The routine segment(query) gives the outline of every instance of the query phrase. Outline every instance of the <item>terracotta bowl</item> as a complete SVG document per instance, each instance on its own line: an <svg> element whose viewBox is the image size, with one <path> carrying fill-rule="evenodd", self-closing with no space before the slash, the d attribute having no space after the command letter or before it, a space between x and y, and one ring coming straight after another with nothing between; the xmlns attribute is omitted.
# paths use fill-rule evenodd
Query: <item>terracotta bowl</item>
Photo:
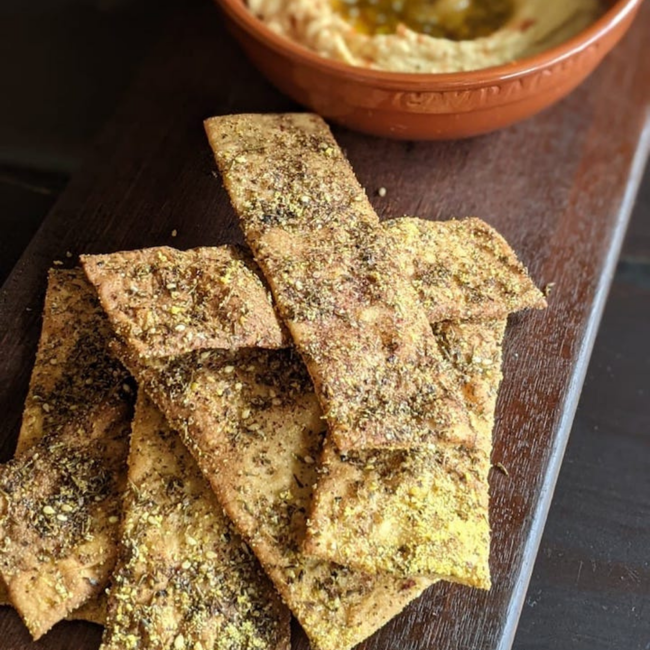
<svg viewBox="0 0 650 650"><path fill-rule="evenodd" d="M244 0L215 0L224 12L231 30L253 63L275 86L295 100L325 117L346 127L371 134L400 139L447 139L467 137L492 131L532 116L565 96L586 78L621 38L632 23L642 0L617 0L599 20L565 43L534 56L508 64L469 72L437 74L425 74L382 72L353 66L324 58L272 32L247 9Z"/></svg>

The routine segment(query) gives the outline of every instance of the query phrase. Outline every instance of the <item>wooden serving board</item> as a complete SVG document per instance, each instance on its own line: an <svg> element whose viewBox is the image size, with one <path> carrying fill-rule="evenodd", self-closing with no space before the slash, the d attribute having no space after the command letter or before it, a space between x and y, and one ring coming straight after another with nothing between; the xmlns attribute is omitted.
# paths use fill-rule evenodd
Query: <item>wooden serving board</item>
<svg viewBox="0 0 650 650"><path fill-rule="evenodd" d="M650 58L646 53L650 8L646 2L631 33L586 83L558 106L532 120L502 132L472 140L450 143L393 142L334 130L382 218L413 215L436 219L477 214L495 226L513 245L541 287L554 282L548 311L512 317L505 350L505 376L499 400L493 463L501 463L508 473L494 469L491 475L493 543L491 562L494 587L487 593L447 584L438 584L361 647L370 650L507 650L511 645L611 277L650 143ZM250 66L226 33L213 6L197 0L176 9L124 103L102 136L87 166L75 177L38 232L0 292L0 459L8 460L13 450L40 328L40 313L48 269L56 259L70 266L78 255L165 244L182 248L242 241L236 221L216 172L200 123L207 116L236 112L295 110L291 102L274 91ZM37 645L44 650L97 648L102 630L86 623L61 623ZM14 650L34 647L16 614L9 608L0 608L0 647ZM295 630L294 649L309 647L300 629ZM376 192L381 186L388 191L382 199Z"/></svg>

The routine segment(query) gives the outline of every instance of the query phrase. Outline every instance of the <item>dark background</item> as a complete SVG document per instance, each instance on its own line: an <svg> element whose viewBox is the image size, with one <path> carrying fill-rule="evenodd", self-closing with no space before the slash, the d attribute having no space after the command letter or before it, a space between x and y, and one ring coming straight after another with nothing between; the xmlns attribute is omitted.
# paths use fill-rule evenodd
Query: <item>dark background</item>
<svg viewBox="0 0 650 650"><path fill-rule="evenodd" d="M515 641L515 650L650 650L650 173L646 172L600 330ZM162 16L172 0L0 0L0 284L91 147L93 138L127 91L139 62L157 36Z"/></svg>

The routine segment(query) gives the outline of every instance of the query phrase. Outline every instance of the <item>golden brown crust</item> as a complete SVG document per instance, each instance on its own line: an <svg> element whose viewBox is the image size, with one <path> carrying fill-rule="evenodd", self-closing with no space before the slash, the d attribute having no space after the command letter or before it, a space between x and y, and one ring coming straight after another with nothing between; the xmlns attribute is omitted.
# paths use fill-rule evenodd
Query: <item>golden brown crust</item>
<svg viewBox="0 0 650 650"><path fill-rule="evenodd" d="M318 483L314 492L305 547L307 553L374 574L384 572L402 576L425 575L434 576L480 588L490 588L489 560L490 534L488 515L488 474L490 467L491 434L498 389L501 378L501 344L506 325L505 320L474 323L441 323L434 328L439 344L461 378L465 391L467 407L480 434L475 449L448 446L438 450L414 450L356 452L343 456L326 442Z"/></svg>
<svg viewBox="0 0 650 650"><path fill-rule="evenodd" d="M322 461L322 474L315 493L305 549L306 554L336 562L371 574L388 573L402 577L424 575L487 589L490 585L489 558L488 484L489 456L484 450L447 447L439 450L368 451L343 456L327 442Z"/></svg>
<svg viewBox="0 0 650 650"><path fill-rule="evenodd" d="M91 599L69 614L66 618L68 620L82 620L104 626L106 619L106 595L103 591L100 595ZM0 578L0 606L11 606L9 593L4 583Z"/></svg>
<svg viewBox="0 0 650 650"><path fill-rule="evenodd" d="M21 615L34 638L38 638L52 626L90 598L100 593L106 585L115 560L115 547L120 511L120 496L127 450L130 414L128 408L113 407L94 411L94 424L82 427L73 423L55 435L46 437L15 460L7 464L0 478L1 503L0 508L0 571L7 585L12 603Z"/></svg>
<svg viewBox="0 0 650 650"><path fill-rule="evenodd" d="M270 294L252 257L237 245L180 251L165 247L81 257L86 274L94 285L114 329L131 349L152 357L178 355L197 349L253 347L278 348L290 346L291 340L272 307ZM413 218L405 218L382 223L394 254L403 255L405 268L431 323L447 320L502 317L516 310L545 306L545 298L535 287L510 247L490 226L475 218L460 221L430 222Z"/></svg>
<svg viewBox="0 0 650 650"><path fill-rule="evenodd" d="M289 614L251 552L236 532L190 454L155 406L141 393L136 407L129 458L129 486L125 494L120 552L109 597L109 615L102 645L102 650L141 650L161 648L219 650L290 650Z"/></svg>
<svg viewBox="0 0 650 650"><path fill-rule="evenodd" d="M490 451L498 391L502 378L502 364L503 342L507 325L506 317L484 320L455 322L450 320L433 324L434 336L443 355L451 365L461 384L466 409L478 434L476 447Z"/></svg>
<svg viewBox="0 0 650 650"><path fill-rule="evenodd" d="M386 236L395 255L399 256L407 277L418 294L430 322L506 318L508 314L528 308L541 309L547 307L545 297L532 281L527 271L505 239L479 218L471 218L441 222L409 217L391 220L383 223Z"/></svg>
<svg viewBox="0 0 650 650"><path fill-rule="evenodd" d="M122 405L126 396L123 387L130 377L121 364L110 356L107 349L108 339L113 336L111 327L102 310L95 293L80 269L68 270L52 269L49 274L43 314L42 330L24 409L16 454L20 454L45 436L60 432L71 421L91 421L94 409L105 407L107 403Z"/></svg>
<svg viewBox="0 0 650 650"><path fill-rule="evenodd" d="M101 593L100 595L91 599L69 614L66 618L68 620L81 620L97 624L103 626L106 620L106 593ZM0 606L11 606L10 597L4 582L0 581Z"/></svg>
<svg viewBox="0 0 650 650"><path fill-rule="evenodd" d="M393 253L375 213L323 119L307 113L282 115L240 115L212 118L204 124L226 187L250 247L271 288L279 310L312 377L333 439L341 450L381 447L403 448L447 442L472 445L475 437L463 413L459 392L440 357L425 314L405 276L402 259Z"/></svg>
<svg viewBox="0 0 650 650"><path fill-rule="evenodd" d="M127 371L108 354L107 344L110 328L83 273L79 271L51 271L44 314L42 335L21 429L21 446L29 447L0 472L0 571L7 584L11 601L23 618L35 639L77 607L103 590L113 565L131 413L131 398Z"/></svg>
<svg viewBox="0 0 650 650"><path fill-rule="evenodd" d="M107 595L105 589L100 595L89 600L77 609L67 616L67 620L82 620L104 626L106 622L107 612Z"/></svg>
<svg viewBox="0 0 650 650"><path fill-rule="evenodd" d="M320 452L324 431L320 408L309 377L300 360L289 350L275 351L248 350L235 353L219 351L195 353L175 360L156 360L146 366L134 356L125 358L143 388L182 435L226 511L257 556L286 603L301 623L316 650L347 650L374 632L431 584L431 580L371 577L334 564L307 557L300 551L305 533L305 518L316 476L316 460Z"/></svg>
<svg viewBox="0 0 650 650"><path fill-rule="evenodd" d="M75 351L79 345L79 335L84 331L75 326L79 312L92 313L98 309L97 300L80 273L76 271L53 270L50 274L44 309L44 325L31 378L16 449L17 455L26 450L48 433L60 427L65 420L66 414L58 409L45 412L42 405L58 402L57 393L67 381L66 377L73 377L75 373ZM104 595L90 601L72 613L68 618L88 621L102 624L105 617ZM99 398L92 383L89 389L84 386L83 390L88 400L84 405L78 404L76 408L87 407ZM10 604L5 584L0 579L0 604Z"/></svg>
<svg viewBox="0 0 650 650"><path fill-rule="evenodd" d="M284 347L289 343L286 331L276 317L271 302L271 297L250 254L238 246L223 246L182 251L167 247L161 247L102 255L82 256L81 260L86 274L97 290L101 302L117 334L136 352L150 357L173 356L199 349L252 347L273 348Z"/></svg>

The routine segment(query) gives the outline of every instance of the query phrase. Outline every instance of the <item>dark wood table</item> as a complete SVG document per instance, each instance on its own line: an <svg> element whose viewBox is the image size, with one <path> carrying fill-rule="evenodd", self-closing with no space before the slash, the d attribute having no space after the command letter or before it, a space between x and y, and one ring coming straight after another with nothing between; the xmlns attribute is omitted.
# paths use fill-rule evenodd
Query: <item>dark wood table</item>
<svg viewBox="0 0 650 650"><path fill-rule="evenodd" d="M540 284L555 282L549 312L513 318L507 345L506 378L500 400L494 460L509 468L509 476L493 472L494 587L489 596L453 586L438 586L367 644L367 648L508 648L512 641L587 363L647 150L646 115L650 102L649 61L641 56L650 20L647 6L634 31L588 82L561 105L527 123L484 138L447 144L394 143L336 131L369 194L384 185L389 195L372 199L383 217L407 213L436 218L476 213L497 226L517 249ZM56 259L67 260L66 253L95 252L166 243L182 247L240 239L225 195L212 176L213 165L199 123L210 114L251 110L286 110L294 107L265 84L226 37L212 8L198 2L177 10L83 171L77 174L22 257L0 293L0 407L5 417L4 459L11 453L37 336L46 268ZM609 434L603 442L607 456L581 456L582 471L576 478L585 518L584 549L596 540L633 535L628 544L637 560L609 564L609 590L648 603L647 530L648 488L647 415L639 420L640 432L626 441ZM597 563L566 544L540 554L541 575L557 593L577 594L601 585ZM642 512L601 520L598 499L586 479L589 471L616 474L607 460L618 455L636 464L637 483L614 482L617 495L635 493ZM521 629L531 635L519 647L552 648L557 638L553 596L537 597L533 583ZM599 627L597 632L582 637L597 647L643 648L650 635L641 613L622 619L637 626ZM91 625L64 623L39 645L49 648L96 647L99 634ZM31 646L13 611L0 611L0 635L13 649ZM618 395L621 412L629 402L630 382L611 380L608 394L594 398L590 406L611 417L610 396ZM628 269L628 283L639 296L628 309L647 319L647 285ZM535 614L544 604L551 609L541 618ZM585 426L587 452L593 431ZM630 366L642 360L630 355ZM295 647L305 647L298 634Z"/></svg>

